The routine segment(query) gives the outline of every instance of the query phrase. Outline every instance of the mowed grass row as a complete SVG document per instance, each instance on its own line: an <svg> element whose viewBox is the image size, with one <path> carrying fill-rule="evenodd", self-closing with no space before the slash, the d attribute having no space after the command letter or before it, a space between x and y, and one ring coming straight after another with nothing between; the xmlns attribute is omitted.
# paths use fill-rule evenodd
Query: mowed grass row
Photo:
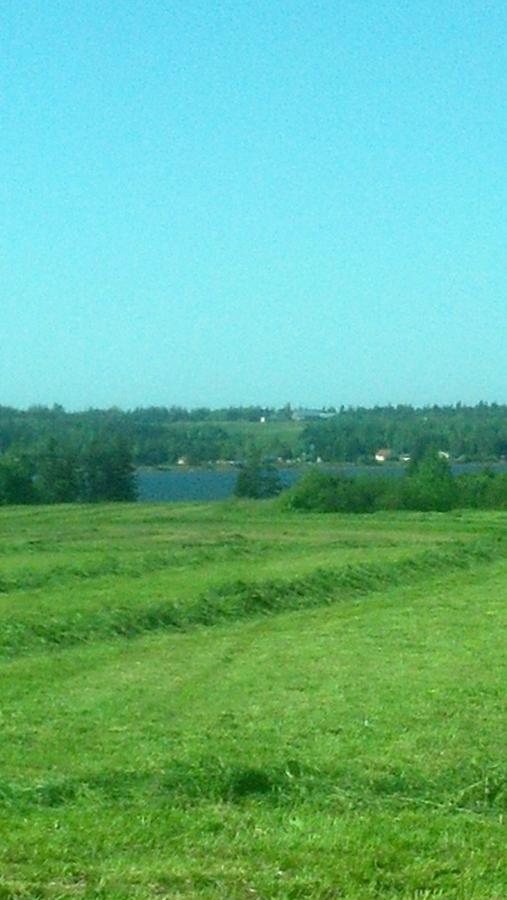
<svg viewBox="0 0 507 900"><path fill-rule="evenodd" d="M265 898L504 898L506 890L505 818L507 814L506 713L504 700L507 561L496 559L377 592L374 604L352 597L341 604L175 634L148 635L137 640L106 642L19 658L2 665L0 897L7 898Z"/></svg>
<svg viewBox="0 0 507 900"><path fill-rule="evenodd" d="M179 569L222 560L228 563L246 557L274 563L291 557L316 559L372 549L408 547L437 540L438 519L433 529L427 522L418 529L416 516L405 529L400 521L378 520L368 529L360 518L359 526L352 524L349 518L281 515L274 503L262 503L256 508L238 502L226 504L149 506L138 505L78 507L71 506L0 509L0 591L5 593L80 578L84 580L109 574L134 576L168 568ZM457 529L466 531L466 522L458 521Z"/></svg>
<svg viewBox="0 0 507 900"><path fill-rule="evenodd" d="M167 620L175 606L184 607L211 588L234 580L260 578L266 573L286 577L313 570L317 565L351 561L362 556L363 550L376 553L382 536L373 541L370 535L349 534L314 519L307 528L302 520L289 520L283 528L271 511L249 509L247 516L235 504L205 506L138 507L134 506L38 508L0 511L0 647L6 652L17 652L36 643L62 643L119 632L137 631L163 624L160 617ZM387 550L395 554L404 542L387 538Z"/></svg>
<svg viewBox="0 0 507 900"><path fill-rule="evenodd" d="M382 534L348 534L342 529L323 527L321 522L311 521L306 529L300 521L287 519L286 528L281 527L280 516L258 515L241 515L242 505L229 504L218 508L212 518L207 507L186 506L154 512L150 507L124 506L119 514L118 507L92 508L61 507L57 514L54 509L35 509L31 516L24 511L0 510L0 592L6 593L33 588L53 587L78 580L87 581L107 575L137 577L171 569L171 575L185 569L227 563L255 562L276 566L278 561L285 563L292 556L300 566L303 560L329 559L382 545ZM398 533L394 540L387 538L387 546L398 546L404 541ZM405 542L411 544L415 540L411 537Z"/></svg>
<svg viewBox="0 0 507 900"><path fill-rule="evenodd" d="M84 508L73 507L3 510L0 514L0 654L10 656L51 646L60 647L116 635L128 637L159 629L177 629L333 602L455 567L462 567L503 555L507 550L501 539L502 516L379 515L362 517L283 514L274 503L252 504L228 503L221 504L156 507L119 506Z"/></svg>

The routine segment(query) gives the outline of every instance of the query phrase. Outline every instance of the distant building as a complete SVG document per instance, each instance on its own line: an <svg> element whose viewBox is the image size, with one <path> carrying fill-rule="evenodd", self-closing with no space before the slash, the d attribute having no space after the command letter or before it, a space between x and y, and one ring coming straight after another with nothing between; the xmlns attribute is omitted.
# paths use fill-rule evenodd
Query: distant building
<svg viewBox="0 0 507 900"><path fill-rule="evenodd" d="M380 463L384 463L392 458L392 450L388 448L381 448L375 452L375 460Z"/></svg>
<svg viewBox="0 0 507 900"><path fill-rule="evenodd" d="M323 410L304 408L298 408L292 412L292 420L297 421L305 421L315 419L327 419L332 417L336 414L333 412L327 412Z"/></svg>

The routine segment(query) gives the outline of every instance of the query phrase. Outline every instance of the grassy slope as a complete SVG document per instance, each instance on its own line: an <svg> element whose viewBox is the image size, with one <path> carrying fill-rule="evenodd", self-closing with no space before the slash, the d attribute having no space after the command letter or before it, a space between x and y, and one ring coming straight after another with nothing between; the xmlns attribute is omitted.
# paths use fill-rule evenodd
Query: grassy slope
<svg viewBox="0 0 507 900"><path fill-rule="evenodd" d="M203 421L178 423L169 427L186 431L199 430L203 427L217 427L234 437L239 439L240 445L247 446L251 443L256 445L267 455L279 455L280 445L290 448L293 454L296 455L301 452L301 436L305 426L304 422L281 420L273 420L262 423L258 421L253 422L245 421L221 421Z"/></svg>
<svg viewBox="0 0 507 900"><path fill-rule="evenodd" d="M298 452L301 436L305 423L293 421L283 421L251 422L242 421L238 422L217 422L216 424L232 435L239 435L244 440L253 442L266 453L274 453L281 443L291 448L294 453ZM201 423L197 423L195 427L199 427Z"/></svg>
<svg viewBox="0 0 507 900"><path fill-rule="evenodd" d="M137 898L164 897L421 897L504 898L507 886L503 818L507 808L504 686L507 564L500 553L488 562L470 561L465 569L424 566L418 577L400 568L400 582L383 590L345 594L339 603L183 631L148 634L135 640L95 640L83 645L14 655L8 647L2 668L0 898L71 897ZM183 605L207 584L241 576L253 591L260 577L292 578L322 564L335 570L367 560L389 568L436 545L438 554L457 537L464 543L502 532L505 515L328 517L280 516L274 504L1 511L1 573L9 590L1 596L0 625L41 615L65 618L67 610L117 602L117 594L131 590L131 603L148 604L153 591L167 598L174 585ZM31 571L45 574L38 588L27 587Z"/></svg>

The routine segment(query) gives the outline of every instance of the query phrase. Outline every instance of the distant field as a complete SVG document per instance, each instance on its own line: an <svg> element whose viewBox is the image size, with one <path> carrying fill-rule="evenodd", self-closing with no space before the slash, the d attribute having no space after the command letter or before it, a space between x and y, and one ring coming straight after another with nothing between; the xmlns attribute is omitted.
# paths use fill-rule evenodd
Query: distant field
<svg viewBox="0 0 507 900"><path fill-rule="evenodd" d="M259 422L242 421L214 421L210 424L219 427L231 435L252 440L264 453L269 454L274 452L281 442L290 448L294 453L298 450L299 440L305 426L304 422L286 420ZM198 429L202 427L203 422L185 423L185 427Z"/></svg>
<svg viewBox="0 0 507 900"><path fill-rule="evenodd" d="M294 446L297 442L304 428L305 422L287 421L266 421L265 423L257 422L237 422L239 423L227 422L221 423L222 427L231 433L242 433L252 437L260 447L268 447L276 440L285 442L290 446Z"/></svg>
<svg viewBox="0 0 507 900"><path fill-rule="evenodd" d="M387 898L504 898L507 894L507 865L504 852L507 791L505 683L506 679L507 513L383 514L364 516L282 514L273 502L0 509L0 662L2 681L0 900L24 898Z"/></svg>

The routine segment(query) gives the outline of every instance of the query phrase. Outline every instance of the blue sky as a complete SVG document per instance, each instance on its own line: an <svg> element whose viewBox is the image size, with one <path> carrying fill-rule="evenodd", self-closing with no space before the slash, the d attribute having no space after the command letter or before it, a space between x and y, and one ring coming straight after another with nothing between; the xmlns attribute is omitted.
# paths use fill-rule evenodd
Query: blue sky
<svg viewBox="0 0 507 900"><path fill-rule="evenodd" d="M265 0L142 0L5 0L0 15L0 405L61 404L71 409L94 406L270 404L351 404L507 401L507 6L499 1Z"/></svg>

